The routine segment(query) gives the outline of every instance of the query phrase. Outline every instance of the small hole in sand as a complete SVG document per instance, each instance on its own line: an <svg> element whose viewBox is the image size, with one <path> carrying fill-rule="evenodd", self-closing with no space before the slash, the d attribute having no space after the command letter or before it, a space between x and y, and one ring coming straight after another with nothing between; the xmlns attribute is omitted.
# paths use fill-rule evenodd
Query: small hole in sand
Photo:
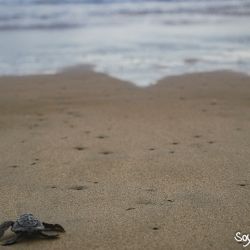
<svg viewBox="0 0 250 250"><path fill-rule="evenodd" d="M175 152L176 151L171 151L168 153L174 154Z"/></svg>
<svg viewBox="0 0 250 250"><path fill-rule="evenodd" d="M153 151L157 149L154 148L149 148L149 151Z"/></svg>
<svg viewBox="0 0 250 250"><path fill-rule="evenodd" d="M159 227L154 227L151 229L155 230L159 230Z"/></svg>

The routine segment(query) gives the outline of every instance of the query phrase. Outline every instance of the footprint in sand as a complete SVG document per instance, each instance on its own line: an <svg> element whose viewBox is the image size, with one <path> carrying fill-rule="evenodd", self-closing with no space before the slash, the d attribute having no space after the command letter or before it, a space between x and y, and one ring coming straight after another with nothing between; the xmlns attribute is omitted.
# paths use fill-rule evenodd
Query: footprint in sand
<svg viewBox="0 0 250 250"><path fill-rule="evenodd" d="M45 118L38 118L37 121L40 122L45 121Z"/></svg>
<svg viewBox="0 0 250 250"><path fill-rule="evenodd" d="M75 146L77 147L75 147L73 148L79 151L82 151L88 149L85 147L79 146Z"/></svg>
<svg viewBox="0 0 250 250"><path fill-rule="evenodd" d="M77 191L81 190L85 190L89 188L86 186L81 186L75 185L77 186L73 186L68 189L73 190L79 190Z"/></svg>
<svg viewBox="0 0 250 250"><path fill-rule="evenodd" d="M113 154L113 152L109 151L103 151L99 153L105 155Z"/></svg>
<svg viewBox="0 0 250 250"><path fill-rule="evenodd" d="M241 187L245 187L250 185L248 181L246 180L244 180L236 184L237 185Z"/></svg>
<svg viewBox="0 0 250 250"><path fill-rule="evenodd" d="M209 144L214 144L216 142L214 141L208 141Z"/></svg>
<svg viewBox="0 0 250 250"><path fill-rule="evenodd" d="M100 135L96 137L99 139L103 139L108 138L108 136L104 135Z"/></svg>
<svg viewBox="0 0 250 250"><path fill-rule="evenodd" d="M236 184L242 187L244 187L248 184Z"/></svg>
<svg viewBox="0 0 250 250"><path fill-rule="evenodd" d="M152 147L152 148L147 149L150 151L152 151L156 150L156 149Z"/></svg>
<svg viewBox="0 0 250 250"><path fill-rule="evenodd" d="M12 168L18 168L20 166L16 165L12 165L8 167Z"/></svg>
<svg viewBox="0 0 250 250"><path fill-rule="evenodd" d="M197 138L201 138L203 136L199 135L195 135L192 137Z"/></svg>
<svg viewBox="0 0 250 250"><path fill-rule="evenodd" d="M156 189L152 188L147 188L149 189L145 189L145 191L150 192L156 192Z"/></svg>
<svg viewBox="0 0 250 250"><path fill-rule="evenodd" d="M179 145L179 142L173 142L172 145Z"/></svg>
<svg viewBox="0 0 250 250"><path fill-rule="evenodd" d="M213 106L217 105L217 102L214 101L209 104Z"/></svg>
<svg viewBox="0 0 250 250"><path fill-rule="evenodd" d="M134 210L136 208L133 207L129 207L131 208L127 208L126 211Z"/></svg>

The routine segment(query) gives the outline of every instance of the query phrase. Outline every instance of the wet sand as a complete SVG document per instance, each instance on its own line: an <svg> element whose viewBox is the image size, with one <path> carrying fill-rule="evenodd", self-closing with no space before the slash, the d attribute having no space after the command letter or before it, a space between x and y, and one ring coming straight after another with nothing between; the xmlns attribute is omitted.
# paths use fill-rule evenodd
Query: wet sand
<svg viewBox="0 0 250 250"><path fill-rule="evenodd" d="M164 78L156 85L142 89L102 74L93 73L86 70L82 72L75 71L49 76L5 77L0 78L0 181L1 199L0 220L13 219L25 212L30 212L47 222L61 223L67 231L57 240L30 240L14 245L10 249L77 249L141 249L145 250L162 249L243 249L242 245L233 240L237 231L250 233L250 153L250 77L241 74L229 72L216 72L195 74ZM7 232L5 239L11 235Z"/></svg>

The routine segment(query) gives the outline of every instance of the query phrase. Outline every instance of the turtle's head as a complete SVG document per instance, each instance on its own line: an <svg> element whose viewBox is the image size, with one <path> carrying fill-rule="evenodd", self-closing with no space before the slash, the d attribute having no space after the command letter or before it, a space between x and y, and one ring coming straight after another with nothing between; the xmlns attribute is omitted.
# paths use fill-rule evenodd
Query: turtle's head
<svg viewBox="0 0 250 250"><path fill-rule="evenodd" d="M26 213L24 214L23 214L19 217L21 218L34 217L32 213Z"/></svg>
<svg viewBox="0 0 250 250"><path fill-rule="evenodd" d="M22 214L19 218L20 221L33 221L35 219L33 215L34 214L28 213L24 213L26 214Z"/></svg>

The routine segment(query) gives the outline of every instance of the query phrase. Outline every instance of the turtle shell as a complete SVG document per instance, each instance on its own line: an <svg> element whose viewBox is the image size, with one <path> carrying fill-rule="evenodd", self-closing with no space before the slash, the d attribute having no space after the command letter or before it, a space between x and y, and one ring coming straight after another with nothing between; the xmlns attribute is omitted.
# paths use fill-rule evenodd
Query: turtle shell
<svg viewBox="0 0 250 250"><path fill-rule="evenodd" d="M24 214L20 216L14 224L12 228L13 231L16 232L32 232L37 231L45 229L44 228L43 224L31 214Z"/></svg>

